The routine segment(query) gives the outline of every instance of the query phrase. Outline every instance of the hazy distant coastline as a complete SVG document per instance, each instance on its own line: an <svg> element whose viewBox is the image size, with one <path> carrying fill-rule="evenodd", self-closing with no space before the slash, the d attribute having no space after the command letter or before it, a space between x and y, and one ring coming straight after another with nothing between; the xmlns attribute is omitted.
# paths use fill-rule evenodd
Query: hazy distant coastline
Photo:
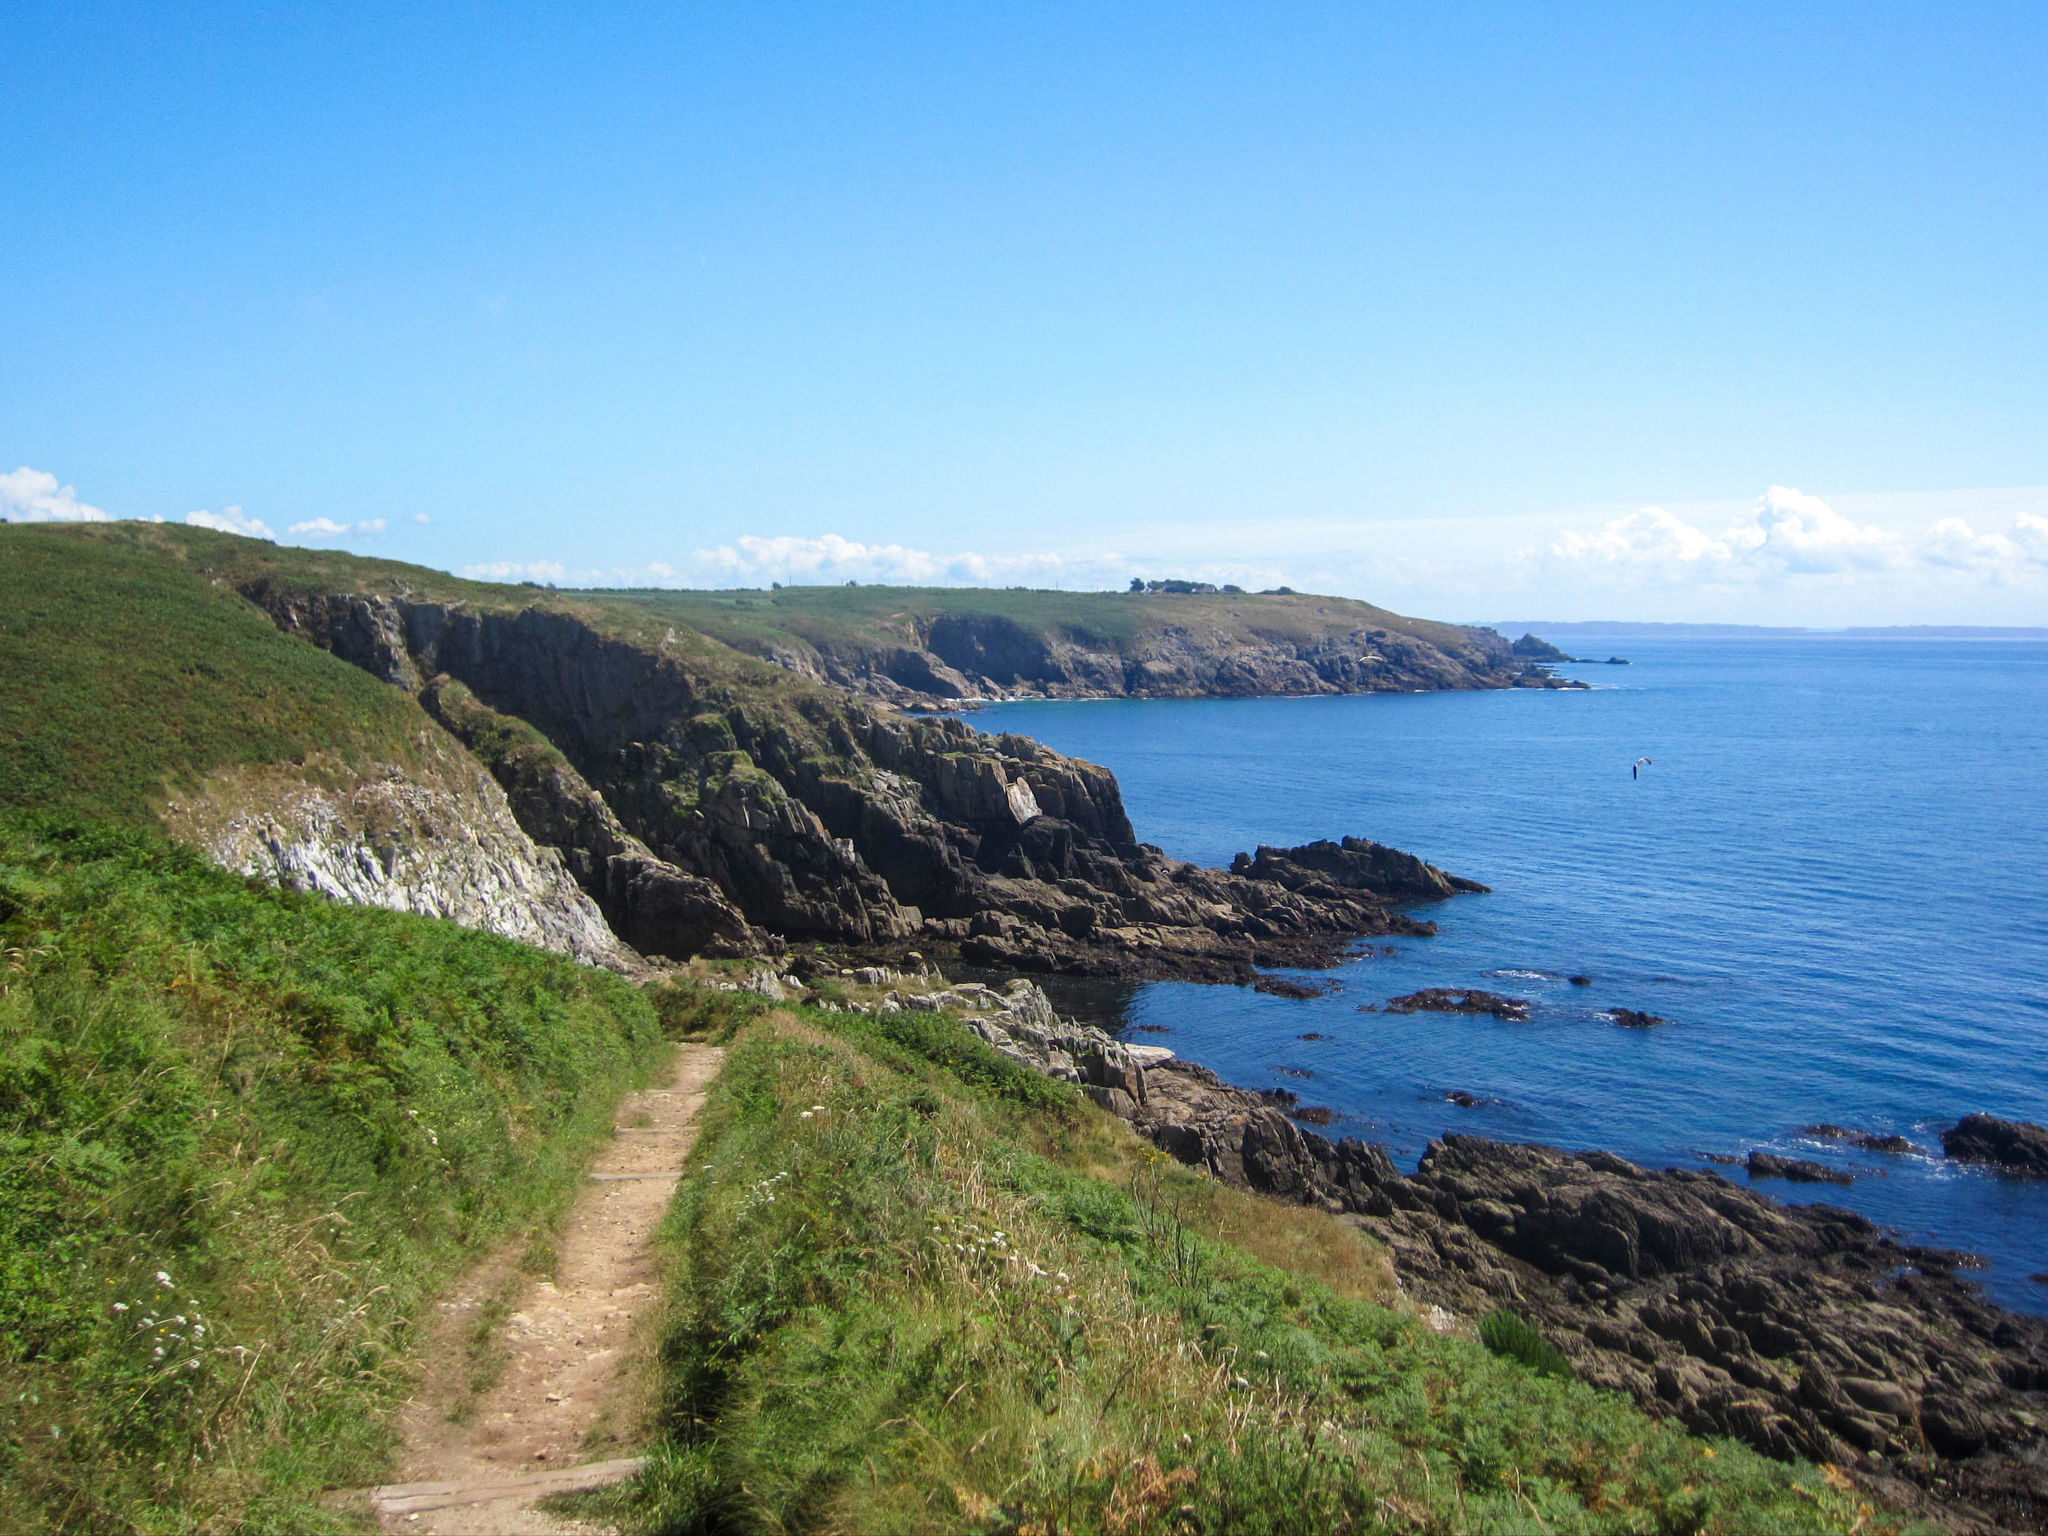
<svg viewBox="0 0 2048 1536"><path fill-rule="evenodd" d="M1652 638L1807 638L2048 640L2048 627L1937 625L1861 626L1834 628L1788 627L1724 624L1620 621L1493 620L1472 622L1508 635L1533 632L1550 637Z"/></svg>

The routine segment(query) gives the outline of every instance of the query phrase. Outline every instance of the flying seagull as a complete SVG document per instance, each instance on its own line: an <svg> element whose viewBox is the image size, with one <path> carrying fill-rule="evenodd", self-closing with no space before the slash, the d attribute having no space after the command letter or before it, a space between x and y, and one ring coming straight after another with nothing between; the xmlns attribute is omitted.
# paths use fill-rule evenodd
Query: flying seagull
<svg viewBox="0 0 2048 1536"><path fill-rule="evenodd" d="M1652 764L1652 759L1646 756L1637 759L1632 766L1631 774L1633 779L1638 779L1640 775L1640 767Z"/></svg>

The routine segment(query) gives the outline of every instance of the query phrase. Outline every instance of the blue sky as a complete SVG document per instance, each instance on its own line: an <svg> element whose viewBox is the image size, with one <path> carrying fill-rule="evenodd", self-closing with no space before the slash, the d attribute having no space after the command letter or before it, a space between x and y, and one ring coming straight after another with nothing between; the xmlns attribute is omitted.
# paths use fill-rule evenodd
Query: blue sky
<svg viewBox="0 0 2048 1536"><path fill-rule="evenodd" d="M0 176L14 214L0 257L1 514L206 518L476 573L688 584L858 578L1118 585L1134 571L1350 591L1417 612L1838 622L2048 620L2048 8L2031 4L787 6L258 8L15 4L1 14Z"/></svg>

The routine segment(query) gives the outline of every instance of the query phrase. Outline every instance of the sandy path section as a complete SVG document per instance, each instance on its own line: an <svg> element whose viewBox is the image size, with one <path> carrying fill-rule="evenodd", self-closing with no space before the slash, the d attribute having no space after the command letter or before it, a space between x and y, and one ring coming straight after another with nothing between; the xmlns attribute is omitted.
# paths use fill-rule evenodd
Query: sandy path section
<svg viewBox="0 0 2048 1536"><path fill-rule="evenodd" d="M597 1159L557 1238L554 1281L532 1281L522 1289L496 1340L506 1360L497 1384L458 1419L450 1416L466 1395L467 1345L480 1311L517 1276L518 1251L501 1252L477 1267L442 1305L421 1388L403 1414L399 1481L369 1493L383 1530L447 1536L571 1536L600 1528L553 1518L529 1507L536 1498L622 1480L638 1465L622 1442L636 1427L617 1420L628 1405L637 1331L658 1293L653 1239L696 1133L696 1117L725 1054L717 1047L681 1044L667 1085L627 1095L614 1112L615 1137Z"/></svg>

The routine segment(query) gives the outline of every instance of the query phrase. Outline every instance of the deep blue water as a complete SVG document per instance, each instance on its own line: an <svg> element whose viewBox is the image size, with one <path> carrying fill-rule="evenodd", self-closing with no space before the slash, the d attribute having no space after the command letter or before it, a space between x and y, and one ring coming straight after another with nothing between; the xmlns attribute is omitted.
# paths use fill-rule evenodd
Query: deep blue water
<svg viewBox="0 0 2048 1536"><path fill-rule="evenodd" d="M1593 692L1493 692L1298 699L1007 704L972 717L983 729L1017 731L1115 770L1140 837L1184 858L1223 864L1238 850L1355 833L1408 849L1495 890L1422 909L1442 933L1368 952L1340 971L1341 993L1304 1003L1228 988L1161 983L1098 998L1128 1028L1249 1086L1285 1086L1342 1116L1329 1130L1385 1142L1410 1166L1429 1138L1450 1130L1615 1152L1660 1168L1761 1147L1854 1170L1851 1188L1759 1182L1777 1198L1848 1205L1916 1240L1987 1255L1986 1286L2007 1305L2048 1312L2048 1287L2027 1278L2048 1268L2048 1186L1940 1160L1937 1132L1971 1110L2048 1123L2048 644L1850 639L1617 642L1632 666L1570 668ZM1534 1001L1531 1021L1359 1010L1423 987L1470 984ZM1819 1121L1908 1135L1928 1156L1859 1153L1797 1132ZM1598 1016L1620 1005L1668 1017L1665 1028L1626 1030ZM1444 1098L1455 1089L1484 1100L1464 1109Z"/></svg>

